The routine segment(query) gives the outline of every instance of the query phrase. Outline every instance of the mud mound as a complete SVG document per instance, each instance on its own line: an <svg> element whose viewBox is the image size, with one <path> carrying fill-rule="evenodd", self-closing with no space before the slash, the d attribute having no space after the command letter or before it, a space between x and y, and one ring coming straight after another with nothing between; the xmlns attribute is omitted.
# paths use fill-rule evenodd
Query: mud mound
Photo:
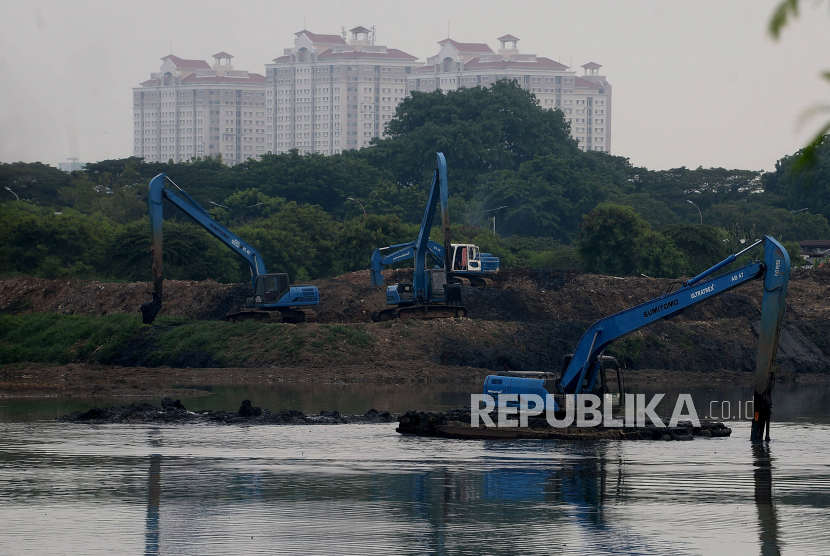
<svg viewBox="0 0 830 556"><path fill-rule="evenodd" d="M229 425L237 424L256 425L304 425L327 424L364 424L391 423L396 417L386 411L380 412L372 408L363 415L343 415L336 411L322 411L316 415L307 415L298 410L286 409L273 412L252 405L250 400L244 400L237 412L216 411L212 410L188 411L180 401L164 398L160 407L145 403L137 405L105 407L95 407L83 412L76 412L63 416L57 419L64 422L101 424L124 423L135 424L154 423L177 424L206 424Z"/></svg>
<svg viewBox="0 0 830 556"><path fill-rule="evenodd" d="M149 282L115 283L75 280L50 280L27 277L20 277L0 282L0 312L18 314L34 312L103 316L112 313L124 313L139 314L139 305L151 299L152 286ZM179 281L169 280L164 283L165 297L161 315L183 317L201 320L219 320L233 308L245 304L246 286L238 284L222 284L210 281Z"/></svg>
<svg viewBox="0 0 830 556"><path fill-rule="evenodd" d="M521 268L501 270L494 278L495 288L463 288L462 296L471 318L506 321L591 322L662 295L680 285L680 280L601 276L572 271L544 271ZM147 283L109 283L73 280L50 280L22 277L0 282L0 312L19 314L30 312L53 312L71 314L103 315L111 313L138 313L138 306L150 298L151 285ZM369 270L362 270L333 278L310 281L320 289L320 305L314 308L319 323L353 322L371 322L371 314L387 307L384 286L371 286ZM228 285L213 282L165 281L165 299L161 315L182 316L203 320L221 320L226 313L243 305L248 289L247 284ZM787 320L830 321L830 269L793 270L788 293ZM676 319L680 321L697 321L740 317L753 320L759 318L763 286L757 280L693 308ZM412 269L393 269L384 271L385 284L412 280Z"/></svg>

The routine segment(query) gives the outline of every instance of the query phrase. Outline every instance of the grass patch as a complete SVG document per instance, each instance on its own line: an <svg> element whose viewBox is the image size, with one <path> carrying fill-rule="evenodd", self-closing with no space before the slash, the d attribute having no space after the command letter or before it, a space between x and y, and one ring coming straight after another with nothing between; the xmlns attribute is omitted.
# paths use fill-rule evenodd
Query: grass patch
<svg viewBox="0 0 830 556"><path fill-rule="evenodd" d="M321 339L323 343L331 343L345 341L346 344L356 347L364 347L375 342L375 337L359 328L343 325L323 325L319 328L325 333Z"/></svg>
<svg viewBox="0 0 830 556"><path fill-rule="evenodd" d="M252 346L248 337L261 333L266 326L255 322L229 323L221 321L194 321L187 319L178 319L178 324L169 324L164 320L160 320L159 325L154 328L152 335L154 352L150 355L150 361L158 365L169 364L174 366L196 354L201 354L219 366L241 366L252 354Z"/></svg>
<svg viewBox="0 0 830 556"><path fill-rule="evenodd" d="M73 362L105 361L114 357L129 341L141 327L140 317L136 315L120 314L113 314L102 317L63 315L47 313L17 316L0 314L0 364L23 362L33 362L57 364L65 364Z"/></svg>
<svg viewBox="0 0 830 556"><path fill-rule="evenodd" d="M270 360L277 356L290 357L306 349L345 345L348 350L365 347L375 342L374 336L361 328L347 325L324 325L312 331L293 326L252 322L230 323L219 321L201 321L178 317L159 317L153 326L142 325L139 315L113 314L100 317L42 313L16 316L0 313L0 366L24 362L58 364L93 362L131 366L216 367L233 367Z"/></svg>
<svg viewBox="0 0 830 556"><path fill-rule="evenodd" d="M268 327L264 332L271 341L268 348L269 351L276 352L284 356L292 355L300 350L305 346L306 340L305 334L295 327L285 327L278 324L266 325Z"/></svg>

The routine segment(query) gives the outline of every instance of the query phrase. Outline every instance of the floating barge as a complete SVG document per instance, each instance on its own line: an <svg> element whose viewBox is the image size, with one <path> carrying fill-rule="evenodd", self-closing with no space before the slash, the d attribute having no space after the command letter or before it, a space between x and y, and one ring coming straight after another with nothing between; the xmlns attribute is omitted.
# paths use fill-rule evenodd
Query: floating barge
<svg viewBox="0 0 830 556"><path fill-rule="evenodd" d="M688 441L696 438L706 438L729 437L733 431L721 421L701 421L699 426L695 426L690 422L678 422L676 427L658 427L651 423L638 427L620 427L610 428L600 425L593 427L578 427L554 428L543 418L528 418L528 427L516 427L504 428L479 426L475 428L470 426L471 420L469 407L444 412L426 411L409 411L400 417L396 431L402 434L429 437L472 440L554 439L561 440L639 440ZM491 415L495 423L495 415Z"/></svg>

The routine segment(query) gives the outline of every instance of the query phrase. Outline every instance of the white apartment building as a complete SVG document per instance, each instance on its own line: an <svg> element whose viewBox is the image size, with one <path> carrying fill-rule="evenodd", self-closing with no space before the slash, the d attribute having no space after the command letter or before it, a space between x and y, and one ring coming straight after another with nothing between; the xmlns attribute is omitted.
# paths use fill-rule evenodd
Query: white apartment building
<svg viewBox="0 0 830 556"><path fill-rule="evenodd" d="M567 66L556 61L533 54L521 54L517 48L518 38L508 34L499 38L501 47L497 53L484 43L460 43L448 38L438 43L441 47L437 55L428 58L426 66L414 69L407 77L407 92L414 91L452 90L464 87L489 86L499 79L507 78L516 80L523 88L535 94L543 108L563 110L566 119L571 125L571 134L579 143L580 149L611 152L611 130L612 88L604 76L599 74L600 65L593 62L583 65L584 75L579 76Z"/></svg>
<svg viewBox="0 0 830 556"><path fill-rule="evenodd" d="M345 29L341 35L321 35L305 30L295 33L294 47L284 49L284 54L266 65L266 151L280 154L295 148L301 153L337 154L345 150L368 146L372 138L383 136L384 122L391 120L397 105L406 96L407 76L420 65L415 57L399 50L375 44L370 37L371 31L362 26L350 30L351 38L347 43Z"/></svg>
<svg viewBox="0 0 830 556"><path fill-rule="evenodd" d="M133 89L134 121L134 155L151 162L182 162L202 156L221 156L226 164L233 165L251 158L258 159L266 152L265 138L266 116L264 76L234 69L231 63L232 55L223 52L213 55L214 63L212 67L203 60L185 60L172 55L165 56L159 72L151 74L151 78Z"/></svg>

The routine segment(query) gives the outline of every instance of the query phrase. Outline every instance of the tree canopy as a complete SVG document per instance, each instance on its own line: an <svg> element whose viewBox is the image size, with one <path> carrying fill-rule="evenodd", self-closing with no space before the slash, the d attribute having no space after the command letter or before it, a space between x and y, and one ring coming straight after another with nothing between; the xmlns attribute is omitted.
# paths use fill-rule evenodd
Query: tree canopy
<svg viewBox="0 0 830 556"><path fill-rule="evenodd" d="M230 167L211 157L183 163L147 163L136 157L87 164L84 170L68 174L41 163L0 164L0 265L7 273L145 280L149 275L148 182L162 172L208 209L214 218L260 250L272 272L282 270L299 279L326 277L367 267L373 248L414 240L422 216L437 152L443 152L448 162L451 219L454 240L471 242L500 257L503 266L529 265L541 268L584 268L591 271L623 275L674 276L698 271L726 253L737 240L769 234L788 242L830 238L830 141L816 149L818 162L807 172L797 171L794 164L800 153L781 158L774 172L719 168L652 170L631 165L626 158L580 149L561 110L543 110L533 94L506 79L486 88L479 87L414 94L402 102L386 127L387 137L374 139L370 147L334 155L271 154ZM165 207L165 268L169 277L237 281L247 277L248 271L220 242L196 226L174 206ZM497 233L492 232L492 217L496 217Z"/></svg>

